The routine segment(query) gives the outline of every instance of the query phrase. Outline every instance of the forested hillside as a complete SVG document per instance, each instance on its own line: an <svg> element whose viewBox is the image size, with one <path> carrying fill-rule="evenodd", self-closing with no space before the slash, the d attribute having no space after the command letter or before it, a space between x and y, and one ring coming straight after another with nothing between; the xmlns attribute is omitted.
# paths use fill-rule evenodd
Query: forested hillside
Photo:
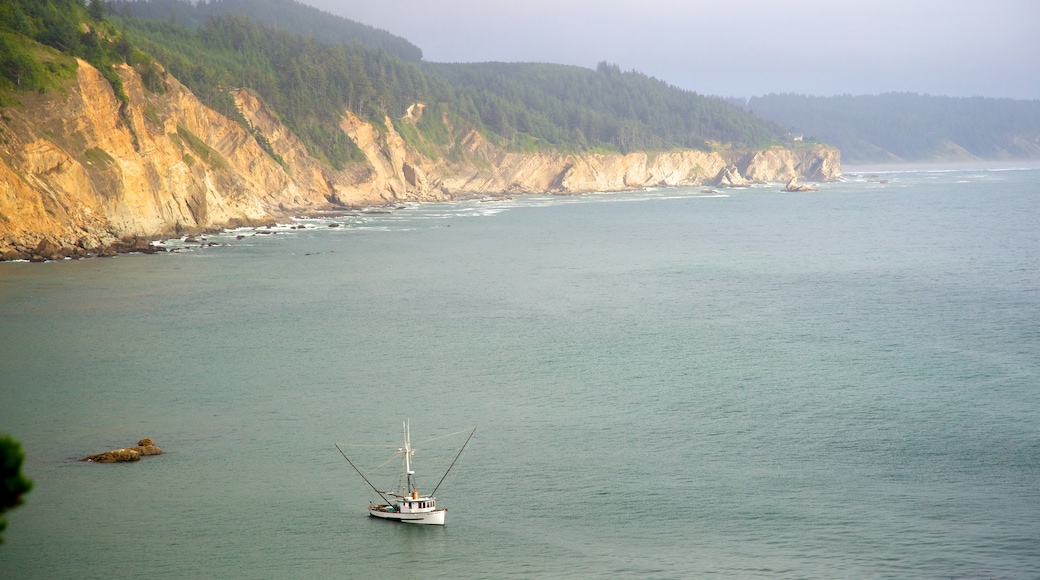
<svg viewBox="0 0 1040 580"><path fill-rule="evenodd" d="M356 41L373 48L379 48L392 55L407 61L417 62L422 60L422 50L407 40L380 29L328 13L292 0L200 0L197 4L184 0L112 0L109 5L112 12L129 17L169 21L194 30L203 26L209 18L230 14L248 15L254 22L270 27L315 37L324 42L336 44L349 44Z"/></svg>
<svg viewBox="0 0 1040 580"><path fill-rule="evenodd" d="M761 117L777 123L792 132L820 139L838 147L846 163L914 161L922 162L967 160L975 158L997 160L1040 159L1040 101L982 98L954 98L902 93L889 93L875 96L852 96L816 97L788 94L775 94L753 98L748 102L748 109Z"/></svg>
<svg viewBox="0 0 1040 580"><path fill-rule="evenodd" d="M163 91L162 75L169 73L185 84L208 105L248 127L235 108L228 90L241 87L257 94L306 145L312 154L338 170L361 157L354 144L337 125L345 109L379 126L385 117L400 118L412 104L421 102L432 110L401 135L410 143L436 158L450 139L448 127L458 132L476 129L501 148L516 151L663 151L673 149L758 149L782 142L782 130L723 100L682 90L637 72L622 72L617 66L601 63L597 70L549 64L433 64L397 57L385 48L388 33L349 36L361 26L289 0L216 0L194 4L178 0L119 3L78 0L0 0L2 20L0 81L16 90L45 89L74 67L64 56L78 56L97 66L121 96L120 79L111 65L124 62L137 68L149 90ZM324 37L349 38L350 42L329 42L312 34L317 29ZM63 56L40 52L38 43L52 47ZM278 28L258 23L254 18L278 23ZM139 17L148 14L162 15L156 19Z"/></svg>
<svg viewBox="0 0 1040 580"><path fill-rule="evenodd" d="M579 149L602 146L621 151L642 150L666 150L673 147L701 149L710 148L709 142L734 145L740 148L764 147L779 141L782 130L779 126L764 122L726 101L679 89L636 71L622 72L618 66L601 62L595 71L575 66L526 63L424 64L424 68L440 79L445 79L465 100L473 102L484 124L515 144L529 135L562 146Z"/></svg>
<svg viewBox="0 0 1040 580"><path fill-rule="evenodd" d="M226 111L231 104L221 94L227 86L253 89L283 116L288 125L337 167L351 159L350 144L339 142L339 131L331 131L329 122L345 108L378 123L384 114L399 118L412 103L421 102L447 113L461 127L477 128L499 145L516 150L553 149L576 151L603 149L612 151L659 150L728 146L740 149L759 148L781 142L782 130L725 101L682 90L636 72L622 72L615 66L602 63L597 70L546 64L436 64L402 59L385 50L384 42L349 36L350 22L288 0L260 0L259 5L245 0L215 0L195 5L179 0L119 3L115 20L136 45L154 57L213 106ZM428 133L425 145L444 139L443 114L422 120L419 129ZM315 35L317 21L326 21L325 34ZM256 19L278 21L278 29L258 23ZM328 38L351 38L351 42L327 42ZM178 23L194 23L194 30ZM166 9L176 10L172 20Z"/></svg>

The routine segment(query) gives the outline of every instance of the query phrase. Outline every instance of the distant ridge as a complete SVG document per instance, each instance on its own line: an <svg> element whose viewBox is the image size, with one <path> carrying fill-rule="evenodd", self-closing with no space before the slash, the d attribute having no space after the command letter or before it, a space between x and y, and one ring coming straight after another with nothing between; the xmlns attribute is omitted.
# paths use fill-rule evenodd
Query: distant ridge
<svg viewBox="0 0 1040 580"><path fill-rule="evenodd" d="M326 12L293 0L200 0L197 4L187 0L110 0L109 5L112 12L145 19L155 19L172 21L192 29L197 29L210 17L231 14L246 14L254 21L268 26L311 36L329 43L346 44L356 41L367 46L381 49L406 61L419 62L423 57L421 49L407 40L383 30Z"/></svg>
<svg viewBox="0 0 1040 580"><path fill-rule="evenodd" d="M839 147L845 163L908 162L952 162L976 160L999 160L1040 159L1040 101L1033 101L976 97L960 98L902 93L887 93L878 95L818 97L793 94L772 94L750 99L747 106L753 113L794 133L822 140Z"/></svg>

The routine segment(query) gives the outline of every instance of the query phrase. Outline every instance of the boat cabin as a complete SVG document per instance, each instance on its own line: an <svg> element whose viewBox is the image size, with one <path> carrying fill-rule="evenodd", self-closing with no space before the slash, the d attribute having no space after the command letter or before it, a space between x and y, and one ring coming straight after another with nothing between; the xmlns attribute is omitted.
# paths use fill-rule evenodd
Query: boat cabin
<svg viewBox="0 0 1040 580"><path fill-rule="evenodd" d="M411 500L403 502L400 506L403 512L413 512L422 511L435 508L436 501L432 498L424 498L420 500Z"/></svg>
<svg viewBox="0 0 1040 580"><path fill-rule="evenodd" d="M432 510L436 508L436 500L432 497L420 497L418 490L413 490L410 494L396 496L402 500L396 506L399 511L405 513L414 513Z"/></svg>

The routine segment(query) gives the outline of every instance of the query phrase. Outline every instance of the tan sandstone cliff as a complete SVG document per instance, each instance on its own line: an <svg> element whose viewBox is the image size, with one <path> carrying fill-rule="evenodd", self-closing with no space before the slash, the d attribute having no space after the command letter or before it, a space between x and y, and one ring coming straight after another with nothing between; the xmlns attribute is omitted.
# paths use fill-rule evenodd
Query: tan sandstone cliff
<svg viewBox="0 0 1040 580"><path fill-rule="evenodd" d="M148 92L130 66L118 67L130 103L123 105L98 71L81 60L69 89L19 96L22 105L3 109L0 119L0 259L52 259L151 249L146 240L239 225L268 223L292 215L335 207L381 205L407 201L435 201L502 193L573 193L636 189L653 186L742 185L751 182L786 182L795 177L811 181L828 181L841 177L839 151L825 146L794 151L782 147L754 153L679 152L614 154L512 153L496 147L476 131L460 132L452 143L455 161L428 158L406 144L394 124L414 122L413 111L422 115L421 105L401 119L385 119L383 131L344 110L340 127L362 150L366 160L336 172L309 155L305 147L260 100L244 89L231 91L238 109L281 160L269 155L244 127L204 105L172 76L165 76L163 94Z"/></svg>

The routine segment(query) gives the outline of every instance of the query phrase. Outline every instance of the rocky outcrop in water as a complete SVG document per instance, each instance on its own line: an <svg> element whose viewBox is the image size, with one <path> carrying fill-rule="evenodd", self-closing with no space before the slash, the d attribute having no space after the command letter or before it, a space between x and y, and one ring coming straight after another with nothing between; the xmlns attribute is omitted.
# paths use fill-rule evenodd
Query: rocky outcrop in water
<svg viewBox="0 0 1040 580"><path fill-rule="evenodd" d="M750 183L739 171L735 166L728 166L720 170L716 177L709 182L712 185L718 187L747 187Z"/></svg>
<svg viewBox="0 0 1040 580"><path fill-rule="evenodd" d="M80 461L102 463L109 463L139 461L141 457L140 453L132 449L127 448L123 448L85 457Z"/></svg>
<svg viewBox="0 0 1040 580"><path fill-rule="evenodd" d="M409 146L398 132L395 123L414 123L423 110L420 106L396 121L388 117L380 129L345 110L339 128L356 143L366 159L337 171L318 161L260 100L244 89L230 92L248 128L205 106L172 76L164 75L161 92L148 91L132 67L116 66L130 102L121 104L100 72L81 60L74 79L66 89L18 95L22 104L4 108L0 117L0 259L36 261L161 251L151 240L209 232L229 227L266 224L294 215L332 208L391 205L404 201L438 201L490 195L534 193L566 194L708 184L725 187L767 182L785 182L796 176L811 181L829 181L840 177L839 151L825 146L796 150L777 148L751 153L688 151L618 154L515 153L499 149L474 130L452 135L448 154L434 160Z"/></svg>
<svg viewBox="0 0 1040 580"><path fill-rule="evenodd" d="M152 439L145 437L139 441L137 446L126 448L117 449L106 452L85 457L80 460L85 462L108 463L139 461L142 456L159 455L163 453L163 450L155 445Z"/></svg>
<svg viewBox="0 0 1040 580"><path fill-rule="evenodd" d="M787 184L782 191L787 192L812 192L817 191L817 187L807 184L799 184L796 177L793 177Z"/></svg>
<svg viewBox="0 0 1040 580"><path fill-rule="evenodd" d="M152 439L145 437L138 442L137 446L130 448L143 456L159 455L164 453L162 449L155 445Z"/></svg>

